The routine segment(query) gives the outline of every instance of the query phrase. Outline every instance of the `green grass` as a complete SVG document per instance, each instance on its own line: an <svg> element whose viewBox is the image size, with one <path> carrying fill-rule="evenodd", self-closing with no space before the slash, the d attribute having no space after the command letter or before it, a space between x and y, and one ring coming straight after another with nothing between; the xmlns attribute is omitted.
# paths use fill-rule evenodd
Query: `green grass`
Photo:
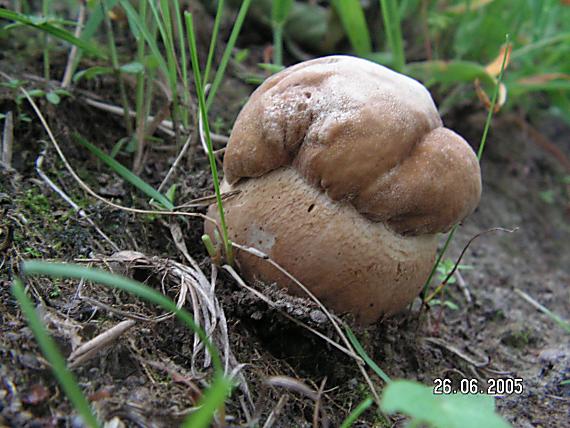
<svg viewBox="0 0 570 428"><path fill-rule="evenodd" d="M214 23L213 29L210 42L207 61L203 79L204 84L208 84L214 58L216 46L218 39L221 21L224 10L225 0L218 0L218 3Z"/></svg>
<svg viewBox="0 0 570 428"><path fill-rule="evenodd" d="M360 56L364 56L368 54L372 51L372 45L370 35L366 21L364 11L359 0L332 0L332 4L337 11L352 47L355 53Z"/></svg>
<svg viewBox="0 0 570 428"><path fill-rule="evenodd" d="M557 113L570 123L570 85L565 78L546 78L551 73L570 74L570 34L564 26L570 19L570 8L563 8L558 1L545 0L543 9L535 7L539 2L522 0L515 11L509 0L496 0L483 7L475 7L477 2L454 0L447 2L427 2L425 13L427 33L402 34L410 28L421 28L423 17L420 1L378 0L381 19L374 21L358 0L333 0L328 8L308 6L304 3L285 0L272 2L266 19L273 31L273 63L265 67L273 72L281 69L286 42L292 38L287 25L295 10L316 11L309 30L320 29L324 45L327 35L342 30L351 47L348 52L375 60L420 79L429 86L435 86L444 94L452 94L456 87L470 88L475 79L479 79L485 88L494 87L492 106L496 104L499 85L504 82L509 97L505 109L514 107L530 112L537 110L536 93L547 98ZM125 113L125 128L129 139L136 138L140 148L146 135L146 118L151 112L155 79L164 78L171 93L171 117L177 134L191 132L190 75L193 75L198 101L198 114L202 119L209 160L220 217L221 236L228 262L232 260L232 249L226 226L216 164L213 154L208 115L223 82L252 1L241 1L220 64L214 65L216 46L220 44L220 28L226 3L218 0L205 69L202 74L199 64L192 18L188 13L183 23L178 0L149 1L105 0L92 8L79 38L64 28L68 23L47 16L53 2L43 0L43 17L23 14L0 8L0 17L41 32L53 39L77 46L79 52L75 67L85 55L110 62L89 67L76 74L75 81L104 74L115 74ZM45 274L64 277L85 278L124 290L173 311L174 303L159 293L126 279L72 265L57 265L26 262L23 269L26 275ZM54 368L64 390L85 421L96 422L79 390L62 363L55 362L57 350L54 346L44 349L49 340L30 314L31 302L26 303L21 283L15 281L13 290L47 359ZM415 416L408 395L419 391L415 386L398 386L372 359L349 329L347 335L360 357L389 386L384 392L385 411L401 411L413 417L432 417L431 413ZM217 408L221 408L231 389L230 381L222 376L219 358L213 355L215 370L212 385L204 395L199 409L186 422L185 426L208 426ZM173 207L172 201L97 147L80 137L80 143L125 180L170 211ZM117 4L125 10L132 35L136 43L136 56L128 57L117 49L115 37L116 25L104 12ZM485 66L497 57L506 32L514 34L509 76L504 76L505 61L498 78L489 74ZM132 128L123 82L124 74L136 75L136 127ZM343 422L343 427L351 426L374 403L365 398ZM424 288L424 295L454 236L456 225L449 234ZM494 110L493 106L489 111L478 152L479 161L483 155ZM44 49L44 73L49 75L51 50L56 47L45 44ZM55 93L38 90L37 94L57 105ZM107 47L99 46L102 23L107 27ZM192 329L191 316L183 311L176 314ZM442 419L421 419L437 426L446 426ZM449 399L444 403L454 409L466 409ZM542 311L564 327L552 312L543 307ZM381 22L384 28L368 28L369 22ZM432 53L423 56L421 48L429 45ZM525 78L537 76L543 78L526 83ZM338 52L338 44L324 53ZM409 62L406 55L414 54L414 62ZM216 253L210 241L208 251ZM211 82L210 90L206 94L206 85ZM339 22L331 18L333 10ZM452 96L447 103L456 101Z"/></svg>
<svg viewBox="0 0 570 428"><path fill-rule="evenodd" d="M351 427L366 410L371 407L374 402L371 397L368 397L365 399L355 407L347 417L341 424L340 428L347 428Z"/></svg>
<svg viewBox="0 0 570 428"><path fill-rule="evenodd" d="M204 136L206 141L208 152L208 157L214 184L217 205L220 218L220 225L225 253L227 261L231 266L233 263L233 250L232 245L229 239L222 201L217 168L211 137L207 112L207 105L201 79L201 75L199 66L195 36L192 17L190 13L186 12L185 14L192 64L199 106L199 113L201 117L204 129Z"/></svg>
<svg viewBox="0 0 570 428"><path fill-rule="evenodd" d="M26 276L34 276L43 275L55 278L64 278L83 279L97 283L113 289L121 290L136 296L167 311L172 313L192 331L196 333L205 346L211 357L214 370L214 376L212 384L204 393L200 402L201 406L199 410L188 417L183 426L188 427L207 427L211 422L217 409L222 407L233 386L231 380L225 377L218 350L211 342L204 330L194 322L192 315L182 308L178 308L172 300L155 290L139 282L101 270L87 268L73 264L50 263L39 261L25 261L22 265L22 273ZM64 360L53 341L49 336L36 315L32 304L27 297L19 279L14 281L13 290L43 353L52 366L54 374L77 411L90 427L99 427L97 420L92 414L87 402L73 377L66 368Z"/></svg>
<svg viewBox="0 0 570 428"><path fill-rule="evenodd" d="M97 147L78 134L76 134L75 138L81 145L89 150L93 154L102 161L126 181L153 199L161 204L162 208L169 210L173 210L175 205L166 196L159 192L127 168Z"/></svg>
<svg viewBox="0 0 570 428"><path fill-rule="evenodd" d="M52 36L76 46L86 52L97 57L104 59L107 56L98 47L84 40L75 37L72 33L53 24L48 21L47 18L40 18L33 16L24 15L4 8L0 8L0 17L8 20L17 22L44 32Z"/></svg>
<svg viewBox="0 0 570 428"><path fill-rule="evenodd" d="M405 56L403 44L403 39L401 29L400 17L398 7L396 0L380 0L382 15L384 21L385 33L389 47L393 57L392 66L396 71L403 72L405 65Z"/></svg>
<svg viewBox="0 0 570 428"><path fill-rule="evenodd" d="M271 19L273 30L273 63L278 66L283 66L283 30L293 6L293 0L274 0L272 7L272 19Z"/></svg>
<svg viewBox="0 0 570 428"><path fill-rule="evenodd" d="M207 97L206 107L206 111L209 111L215 99L215 97L225 75L226 70L234 48L236 44L239 33L240 34L243 24L251 3L251 0L243 0L242 2L225 48L222 57L221 61L217 70Z"/></svg>
<svg viewBox="0 0 570 428"><path fill-rule="evenodd" d="M352 331L348 326L345 326L345 331L348 338L358 354L375 373L387 384L391 382L391 378L377 365L371 357L367 354L362 345L358 340Z"/></svg>
<svg viewBox="0 0 570 428"><path fill-rule="evenodd" d="M35 310L32 301L27 297L22 281L18 278L14 278L12 286L12 293L16 299L39 346L46 359L50 365L55 377L75 409L79 414L86 425L91 428L97 428L101 426L94 415L86 398L77 383L72 373L67 369L64 357L60 353L55 342L49 335Z"/></svg>
<svg viewBox="0 0 570 428"><path fill-rule="evenodd" d="M380 16L372 15L377 10L370 4L366 10L359 1L334 0L328 8L318 14L314 9L312 17L295 16L304 26L294 25L286 26L282 37L304 41L298 31L304 29L309 34L318 30L318 38L327 49L324 53L338 53L343 44L337 44L333 49L328 44L327 36L342 32L352 48L347 52L371 59L419 79L429 86L436 86L441 93L450 97L446 104L459 102L461 97L470 96L473 102L478 103L472 84L476 78L489 87L493 85L493 77L485 67L499 56L505 33L512 34L513 49L509 74L503 81L508 95L504 109L518 108L532 113L544 109L535 94L539 93L551 103L550 110L570 123L570 81L570 35L567 24L570 20L570 9L557 0L521 0L513 12L512 0L495 0L486 4L461 0L452 0L448 2L431 2L378 0ZM369 27L371 22L383 21L383 29ZM293 11L300 10L304 3L294 2ZM330 10L334 11L341 25L340 30L336 19L331 18ZM271 21L267 6L259 6ZM307 44L313 46L315 37L307 37ZM272 3L267 0L260 0L260 4ZM459 87L466 88L461 92L454 91ZM528 77L539 81L525 81ZM274 47L279 48L279 43L274 42Z"/></svg>
<svg viewBox="0 0 570 428"><path fill-rule="evenodd" d="M496 104L500 86L502 84L506 65L507 55L505 54L503 58L499 75L495 84L494 90L483 131L480 144L477 153L477 158L479 162L481 162L485 147ZM449 233L442 249L438 255L430 273L423 287L421 295L424 302L427 296L427 291L431 282L431 281L442 261L459 225L457 224L452 227ZM508 45L511 37L507 34L506 37L506 44Z"/></svg>

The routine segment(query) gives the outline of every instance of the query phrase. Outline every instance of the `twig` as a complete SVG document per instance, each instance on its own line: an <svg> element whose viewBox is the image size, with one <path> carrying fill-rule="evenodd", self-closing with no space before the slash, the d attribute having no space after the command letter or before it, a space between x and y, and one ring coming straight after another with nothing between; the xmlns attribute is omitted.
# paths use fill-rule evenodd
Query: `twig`
<svg viewBox="0 0 570 428"><path fill-rule="evenodd" d="M523 291L519 289L515 288L514 291L526 301L538 310L542 312L550 318L563 329L570 334L570 323L559 316L541 304L529 295Z"/></svg>
<svg viewBox="0 0 570 428"><path fill-rule="evenodd" d="M108 346L126 332L136 325L136 321L132 320L124 320L80 346L71 353L68 358L69 366L72 368L82 364L90 359L103 349Z"/></svg>
<svg viewBox="0 0 570 428"><path fill-rule="evenodd" d="M132 320L144 322L158 322L163 320L172 316L172 314L167 314L156 317L150 317L122 310L101 302L97 300L87 296L80 296L81 300L96 308L100 309L112 314ZM83 262L83 260L79 259L75 261Z"/></svg>
<svg viewBox="0 0 570 428"><path fill-rule="evenodd" d="M7 167L11 168L12 157L13 153L13 132L14 128L13 123L13 115L12 110L6 113L4 120L4 125L2 141L2 161Z"/></svg>
<svg viewBox="0 0 570 428"><path fill-rule="evenodd" d="M86 97L82 97L85 103L95 108L117 115L123 115L123 109L120 107L99 101ZM160 120L158 123L158 128L173 138L175 136L173 123L169 120ZM220 134L210 133L213 142L220 144L225 144L229 141L229 137ZM149 115L147 118L147 122L152 122L155 120L156 116ZM129 110L128 114L132 117L136 117L136 112L133 110Z"/></svg>
<svg viewBox="0 0 570 428"><path fill-rule="evenodd" d="M178 165L185 155L187 151L191 144L192 140L194 134L190 134L187 139L184 145L180 151L177 157L170 168L167 174L157 189L160 193L164 187L168 182L171 176L175 171Z"/></svg>
<svg viewBox="0 0 570 428"><path fill-rule="evenodd" d="M186 208L200 207L204 206L208 206L216 202L216 195L209 195L199 198L193 199L181 205L173 207L176 210ZM228 199L241 193L241 190L232 190L221 194L222 201L226 201Z"/></svg>
<svg viewBox="0 0 570 428"><path fill-rule="evenodd" d="M288 399L288 395L284 394L279 399L276 406L274 408L271 412L263 426L263 428L270 428L273 426L284 407Z"/></svg>
<svg viewBox="0 0 570 428"><path fill-rule="evenodd" d="M103 239L111 245L115 251L119 251L120 249L94 222L85 212L82 208L75 203L72 199L49 178L41 169L46 151L44 148L36 160L35 165L36 171L43 181L66 202L70 205L79 216L87 221Z"/></svg>
<svg viewBox="0 0 570 428"><path fill-rule="evenodd" d="M72 45L68 58L63 78L61 84L61 88L67 88L70 84L73 76L74 66L78 51L77 45ZM86 12L86 6L84 0L79 2L78 18L74 34L76 38L80 37L83 26L85 20Z"/></svg>
<svg viewBox="0 0 570 428"><path fill-rule="evenodd" d="M499 227L495 227L484 231L477 234L470 239L464 247L452 269L445 278L428 297L424 299L423 304L425 305L431 301L439 292L441 292L446 285L457 270L462 259L470 245L477 239L482 236L490 232L499 231L513 233L518 230L518 226L513 229L507 229Z"/></svg>
<svg viewBox="0 0 570 428"><path fill-rule="evenodd" d="M490 359L487 355L484 361L478 362L474 360L465 354L455 347L447 343L443 340L438 338L431 337L427 337L423 339L423 340L441 347L453 353L476 368L481 369L485 369L490 363Z"/></svg>
<svg viewBox="0 0 570 428"><path fill-rule="evenodd" d="M313 428L319 428L319 415L323 412L321 419L323 423L321 424L324 426L328 425L327 418L323 408L321 410L321 403L323 395L324 388L327 380L326 376L322 381L320 386L317 392L317 398L315 401L315 405L313 415Z"/></svg>
<svg viewBox="0 0 570 428"><path fill-rule="evenodd" d="M318 396L318 393L302 382L297 379L287 376L273 376L264 380L264 384L273 387L278 387L293 391L305 396L313 400L317 400Z"/></svg>
<svg viewBox="0 0 570 428"><path fill-rule="evenodd" d="M457 283L459 287L462 291L464 295L466 301L468 305L471 305L472 301L471 295L469 289L469 288L463 276L459 270L455 271L455 276L457 280Z"/></svg>

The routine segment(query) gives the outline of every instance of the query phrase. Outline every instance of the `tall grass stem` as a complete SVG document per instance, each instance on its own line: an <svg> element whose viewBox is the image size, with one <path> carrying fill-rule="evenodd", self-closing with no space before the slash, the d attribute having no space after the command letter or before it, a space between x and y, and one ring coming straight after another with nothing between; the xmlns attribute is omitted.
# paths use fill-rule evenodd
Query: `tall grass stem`
<svg viewBox="0 0 570 428"><path fill-rule="evenodd" d="M208 84L213 61L215 54L216 43L218 38L219 30L223 13L225 0L218 0L218 3L214 23L212 34L210 42L207 60L203 81L204 84Z"/></svg>
<svg viewBox="0 0 570 428"><path fill-rule="evenodd" d="M403 72L405 65L405 55L403 45L403 39L401 29L401 21L397 3L396 0L380 0L380 2L387 40L393 56L393 61L392 65L395 70L399 72Z"/></svg>
<svg viewBox="0 0 570 428"><path fill-rule="evenodd" d="M113 28L108 12L107 4L107 0L101 0L101 6L107 33L111 61L113 69L119 84L119 89L121 101L123 109L123 118L125 123L125 127L128 135L132 135L133 130L129 113L130 109L126 93L124 82L121 74L119 61L116 46Z"/></svg>
<svg viewBox="0 0 570 428"><path fill-rule="evenodd" d="M215 192L220 219L223 243L228 264L233 265L233 250L229 237L224 212L215 157L212 144L210 130L208 121L206 101L202 84L199 62L197 52L197 47L194 30L192 14L185 12L185 17L187 28L188 43L190 50L192 64L199 107L199 113L202 119L208 154Z"/></svg>
<svg viewBox="0 0 570 428"><path fill-rule="evenodd" d="M480 145L477 153L477 157L479 161L481 161L484 150L486 144L488 133L494 112L500 88L503 78L507 62L506 62L509 55L510 34L507 34L506 37L505 54L504 54L499 75L497 81L495 85L490 107L488 112Z"/></svg>
<svg viewBox="0 0 570 428"><path fill-rule="evenodd" d="M506 34L506 47L499 75L496 82L494 91L485 124L484 129L478 151L477 152L477 158L480 163L481 161L488 135L498 96L499 90L503 80L506 63L509 52L510 35ZM429 276L425 283L421 293L422 301L425 301L425 299L429 285L453 238L458 227L456 223L451 230L440 253L439 254L433 266Z"/></svg>
<svg viewBox="0 0 570 428"><path fill-rule="evenodd" d="M50 79L50 60L49 41L50 39L48 33L44 33L43 41L44 45L43 50L43 59L44 77L48 82ZM47 20L50 13L51 7L51 0L42 0L42 11L43 17Z"/></svg>
<svg viewBox="0 0 570 428"><path fill-rule="evenodd" d="M214 78L213 82L208 94L206 105L206 110L209 111L214 100L218 89L222 81L234 47L246 16L252 0L243 0L239 10L222 57L222 59Z"/></svg>

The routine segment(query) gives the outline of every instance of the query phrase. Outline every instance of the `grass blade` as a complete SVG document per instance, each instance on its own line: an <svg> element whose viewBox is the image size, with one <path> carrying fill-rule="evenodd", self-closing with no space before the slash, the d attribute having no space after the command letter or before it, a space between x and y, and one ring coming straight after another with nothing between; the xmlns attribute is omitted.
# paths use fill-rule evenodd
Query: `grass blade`
<svg viewBox="0 0 570 428"><path fill-rule="evenodd" d="M91 269L73 264L57 263L53 263L31 260L33 261L25 261L22 265L22 270L25 275L46 275L51 277L83 279L101 284L111 288L118 289L134 295L146 301L157 305L168 311L173 313L194 332L195 332L208 350L212 358L212 365L217 373L224 373L218 351L212 344L203 329L196 324L191 314L181 307L180 310L172 300L155 290L141 283L122 276L97 269Z"/></svg>
<svg viewBox="0 0 570 428"><path fill-rule="evenodd" d="M164 58L159 49L155 39L151 34L147 26L133 7L128 0L120 0L120 4L125 11L129 20L138 30L142 34L150 49L152 54L158 63L160 69L167 79L169 75L169 71Z"/></svg>
<svg viewBox="0 0 570 428"><path fill-rule="evenodd" d="M506 62L509 50L508 47L505 51L500 72L497 80L495 83L495 87L489 110L485 124L480 145L477 153L477 157L480 163L483 153L495 108L500 86L503 80ZM429 276L425 283L421 293L421 297L424 304L429 285L440 263L443 258L452 239L458 227L456 223L451 230L442 249L439 254L433 266ZM511 38L508 33L506 36L506 40L507 48Z"/></svg>
<svg viewBox="0 0 570 428"><path fill-rule="evenodd" d="M497 100L501 83L502 83L506 64L507 64L507 59L509 55L509 51L508 47L510 42L510 36L508 33L506 36L506 47L505 52L501 66L500 72L495 86L490 106L485 124L483 133L481 143L478 150L477 155L478 160L481 161L489 130L493 115L495 111L495 107Z"/></svg>
<svg viewBox="0 0 570 428"><path fill-rule="evenodd" d="M366 411L373 403L373 399L370 397L368 397L360 403L358 405L347 417L342 423L340 428L349 428L354 424L364 411Z"/></svg>
<svg viewBox="0 0 570 428"><path fill-rule="evenodd" d="M382 12L387 40L393 56L393 67L396 71L401 72L404 70L405 64L405 55L403 45L403 39L401 31L401 26L398 6L395 0L380 0L380 4Z"/></svg>
<svg viewBox="0 0 570 428"><path fill-rule="evenodd" d="M348 338L358 354L375 373L386 383L390 383L391 381L390 377L376 364L366 352L363 347L349 327L345 325L345 330Z"/></svg>
<svg viewBox="0 0 570 428"><path fill-rule="evenodd" d="M570 333L570 322L565 320L561 317L544 306L537 301L526 293L519 289L513 290L526 301L538 310L546 315L568 333Z"/></svg>
<svg viewBox="0 0 570 428"><path fill-rule="evenodd" d="M204 394L198 404L200 408L186 419L183 425L183 428L205 428L210 427L216 411L222 407L232 388L232 381L226 377L218 376ZM221 421L223 426L223 421Z"/></svg>
<svg viewBox="0 0 570 428"><path fill-rule="evenodd" d="M65 30L50 24L44 20L42 20L15 12L4 8L0 8L0 18L18 22L45 32L61 40L65 41L74 45L86 52L100 58L106 59L106 55L99 49L97 47L86 41L76 37L71 33Z"/></svg>
<svg viewBox="0 0 570 428"><path fill-rule="evenodd" d="M285 24L293 6L293 0L274 0L272 7L272 16L273 38L273 62L275 65L282 66L283 62L283 31Z"/></svg>
<svg viewBox="0 0 570 428"><path fill-rule="evenodd" d="M81 40L87 43L92 39L103 21L103 14L101 8L97 7L90 11L88 19L83 28L79 37ZM82 57L83 51L79 50L75 58L74 59L71 71L71 75L74 75L77 68L80 62ZM111 9L115 6L118 0L107 0L107 7Z"/></svg>
<svg viewBox="0 0 570 428"><path fill-rule="evenodd" d="M149 1L149 5L165 47L166 55L167 76L172 92L173 99L176 96L176 86L177 80L175 56L171 28L168 21L170 18L170 12L168 7L168 3L163 0L160 0L161 8L163 14L162 18L154 1Z"/></svg>
<svg viewBox="0 0 570 428"><path fill-rule="evenodd" d="M210 109L223 78L238 36L240 32L251 2L251 0L243 0L237 16L225 49L222 58L220 65L216 73L208 95L206 106L206 110Z"/></svg>
<svg viewBox="0 0 570 428"><path fill-rule="evenodd" d="M186 52L184 28L182 21L182 16L180 12L180 5L178 0L174 0L175 13L174 13L176 28L178 36L180 59L181 78L183 87L183 93L181 97L183 100L183 107L184 115L182 119L185 127L188 128L189 122L189 116L188 107L190 103L190 92L188 84L188 66Z"/></svg>
<svg viewBox="0 0 570 428"><path fill-rule="evenodd" d="M219 32L219 28L221 23L222 14L223 14L225 0L218 0L217 10L214 22L213 30L211 38L210 43L206 67L203 80L204 84L208 83L214 55L215 53L215 48Z"/></svg>
<svg viewBox="0 0 570 428"><path fill-rule="evenodd" d="M71 372L67 369L64 358L58 350L57 346L44 327L34 308L33 304L26 294L24 287L20 279L15 278L12 287L12 292L27 320L28 325L32 331L41 350L46 359L50 364L54 375L74 407L81 416L84 422L88 427L95 428L101 427L92 412L89 404L74 378Z"/></svg>
<svg viewBox="0 0 570 428"><path fill-rule="evenodd" d="M430 283L437 270L437 269L441 262L451 242L458 227L458 223L452 227L449 233L442 249L438 255L435 261L429 276L425 283L420 296L423 302L425 303L427 295L427 291Z"/></svg>
<svg viewBox="0 0 570 428"><path fill-rule="evenodd" d="M129 103L126 92L125 84L119 68L119 59L115 39L113 25L108 11L111 9L108 9L107 0L103 0L100 5L104 16L104 21L107 34L108 47L110 54L111 62L115 76L118 82L120 98L123 109L123 119L128 136L132 134L132 122L129 113L130 110Z"/></svg>
<svg viewBox="0 0 570 428"><path fill-rule="evenodd" d="M541 40L521 47L517 49L513 49L510 60L514 61L534 52L543 50L546 47L556 44L565 44L570 42L570 32L564 32L548 38L546 38Z"/></svg>
<svg viewBox="0 0 570 428"><path fill-rule="evenodd" d="M78 134L75 135L76 140L107 165L120 176L148 196L159 202L163 207L169 210L173 210L174 206L170 200L124 166Z"/></svg>
<svg viewBox="0 0 570 428"><path fill-rule="evenodd" d="M215 158L212 145L207 113L207 107L201 79L201 74L198 59L197 48L194 29L193 25L192 14L185 12L185 17L187 26L188 44L190 49L191 59L199 107L199 113L202 118L206 143L208 150L208 155L214 186L217 204L219 211L223 242L228 264L233 265L233 250L228 235L221 195L219 180Z"/></svg>
<svg viewBox="0 0 570 428"><path fill-rule="evenodd" d="M354 50L357 55L363 56L371 52L372 48L371 40L366 21L364 11L359 0L333 0L332 4L335 8L339 16L347 35Z"/></svg>

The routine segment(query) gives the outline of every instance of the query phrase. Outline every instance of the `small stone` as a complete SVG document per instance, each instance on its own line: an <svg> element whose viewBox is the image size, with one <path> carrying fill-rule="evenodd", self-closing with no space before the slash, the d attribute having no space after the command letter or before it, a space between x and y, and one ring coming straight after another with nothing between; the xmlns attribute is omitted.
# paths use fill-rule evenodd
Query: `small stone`
<svg viewBox="0 0 570 428"><path fill-rule="evenodd" d="M548 348L539 353L539 359L544 363L549 363L554 364L561 360L565 357L569 356L567 350L554 348Z"/></svg>
<svg viewBox="0 0 570 428"><path fill-rule="evenodd" d="M316 323L321 324L325 323L327 321L327 317L326 316L322 311L318 310L312 310L309 315L311 320Z"/></svg>

